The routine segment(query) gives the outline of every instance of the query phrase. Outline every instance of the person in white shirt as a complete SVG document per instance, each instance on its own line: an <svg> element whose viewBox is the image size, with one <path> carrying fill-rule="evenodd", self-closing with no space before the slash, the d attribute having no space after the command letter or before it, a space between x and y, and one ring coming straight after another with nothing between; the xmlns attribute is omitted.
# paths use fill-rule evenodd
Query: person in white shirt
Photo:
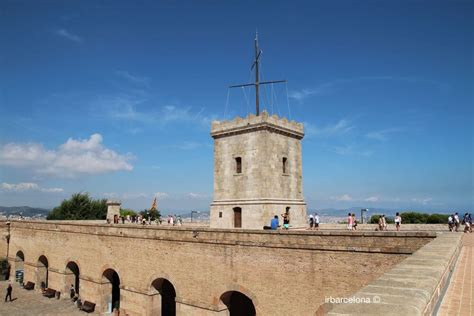
<svg viewBox="0 0 474 316"><path fill-rule="evenodd" d="M320 221L319 216L316 212L314 216L315 225L314 225L316 230L319 230L319 225Z"/></svg>
<svg viewBox="0 0 474 316"><path fill-rule="evenodd" d="M399 212L397 212L394 220L397 232L398 231L400 230L401 220L402 220L400 215Z"/></svg>

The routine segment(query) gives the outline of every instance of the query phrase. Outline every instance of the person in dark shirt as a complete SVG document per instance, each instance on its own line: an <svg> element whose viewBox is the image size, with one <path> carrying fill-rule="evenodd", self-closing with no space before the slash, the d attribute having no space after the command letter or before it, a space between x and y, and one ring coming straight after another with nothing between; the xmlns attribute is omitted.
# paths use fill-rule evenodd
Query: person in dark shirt
<svg viewBox="0 0 474 316"><path fill-rule="evenodd" d="M273 219L271 221L271 230L277 230L279 226L279 220L277 215L275 215Z"/></svg>
<svg viewBox="0 0 474 316"><path fill-rule="evenodd" d="M10 283L7 288L7 293L5 298L5 302L7 302L7 298L9 298L10 303L12 300L11 296L12 294L12 287L11 283Z"/></svg>

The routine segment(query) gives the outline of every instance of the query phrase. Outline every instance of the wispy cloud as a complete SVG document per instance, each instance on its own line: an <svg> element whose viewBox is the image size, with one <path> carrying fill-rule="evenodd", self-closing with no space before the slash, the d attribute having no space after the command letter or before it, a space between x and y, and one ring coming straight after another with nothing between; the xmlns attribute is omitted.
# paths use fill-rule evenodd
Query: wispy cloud
<svg viewBox="0 0 474 316"><path fill-rule="evenodd" d="M341 119L333 124L329 124L325 126L319 127L307 122L304 123L305 131L307 137L314 137L312 136L321 137L328 137L337 135L341 135L345 134L354 129L354 127L349 120L345 119Z"/></svg>
<svg viewBox="0 0 474 316"><path fill-rule="evenodd" d="M386 129L375 131L370 132L365 135L367 138L376 140L381 141L387 141L389 138L389 134L391 134L403 131L403 128L390 128Z"/></svg>
<svg viewBox="0 0 474 316"><path fill-rule="evenodd" d="M434 86L439 90L443 91L450 88L447 84L434 80L415 77L386 76L361 76L361 77L338 79L321 84L313 88L306 88L298 90L293 90L288 93L288 97L294 99L299 102L302 102L309 97L327 94L335 91L343 85L365 81L397 81L409 83L414 84L426 84Z"/></svg>
<svg viewBox="0 0 474 316"><path fill-rule="evenodd" d="M150 82L150 78L142 76L134 75L127 71L123 70L118 70L114 73L118 76L134 84L138 85L142 85L146 87L148 87Z"/></svg>
<svg viewBox="0 0 474 316"><path fill-rule="evenodd" d="M430 197L427 197L423 198L412 198L411 201L418 204L427 205L431 203L433 199Z"/></svg>
<svg viewBox="0 0 474 316"><path fill-rule="evenodd" d="M334 152L340 155L349 156L355 156L370 157L373 153L373 151L371 150L362 149L358 148L353 145L348 145L344 146L334 146L333 149Z"/></svg>
<svg viewBox="0 0 474 316"><path fill-rule="evenodd" d="M78 43L82 43L83 41L83 40L80 36L76 35L65 29L57 29L55 32L55 34L65 39Z"/></svg>
<svg viewBox="0 0 474 316"><path fill-rule="evenodd" d="M44 188L35 183L25 183L11 184L7 183L3 182L5 183L1 183L0 188L1 190L6 191L20 192L29 191L36 191L48 193L60 193L64 191L64 189L60 188Z"/></svg>
<svg viewBox="0 0 474 316"><path fill-rule="evenodd" d="M110 149L104 147L102 143L103 139L100 134L92 134L89 139L79 140L70 138L56 149L52 150L45 149L42 144L34 143L28 143L22 144L14 143L10 143L0 147L0 165L31 170L36 173L58 177L72 177L80 175L105 173L119 171L131 171L134 167L128 162L134 158L131 154L121 155Z"/></svg>
<svg viewBox="0 0 474 316"><path fill-rule="evenodd" d="M164 199L169 198L169 194L164 192L156 192L154 193L154 197L156 197L158 199Z"/></svg>
<svg viewBox="0 0 474 316"><path fill-rule="evenodd" d="M353 201L353 197L348 194L344 194L339 196L334 196L330 197L331 200L340 201Z"/></svg>
<svg viewBox="0 0 474 316"><path fill-rule="evenodd" d="M365 199L364 200L364 201L369 202L375 202L379 201L379 197L375 196L370 196L372 197L369 197Z"/></svg>
<svg viewBox="0 0 474 316"><path fill-rule="evenodd" d="M181 107L173 105L167 105L159 107L154 111L140 110L138 108L148 100L132 96L120 95L122 96L106 97L102 97L94 102L95 106L93 107L99 106L106 109L107 116L112 119L133 121L143 123L151 123L163 126L170 123L179 122L184 122L197 123L201 125L208 126L213 118L203 115L204 107L196 111L192 107L188 106Z"/></svg>
<svg viewBox="0 0 474 316"><path fill-rule="evenodd" d="M187 197L193 199L206 200L210 198L211 197L207 194L205 194L199 193L191 192L187 194Z"/></svg>

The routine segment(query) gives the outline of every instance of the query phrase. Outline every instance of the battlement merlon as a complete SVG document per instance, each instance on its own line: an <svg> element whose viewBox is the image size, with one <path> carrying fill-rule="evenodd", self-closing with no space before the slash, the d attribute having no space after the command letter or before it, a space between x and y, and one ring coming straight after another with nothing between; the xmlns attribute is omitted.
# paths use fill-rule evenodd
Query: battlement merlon
<svg viewBox="0 0 474 316"><path fill-rule="evenodd" d="M304 137L304 127L302 123L298 123L295 121L289 121L285 118L280 118L275 114L270 116L265 110L258 116L251 114L244 118L237 117L232 120L222 121L212 121L211 136L214 138L219 138L237 134L241 134L257 130L268 130L286 135L294 138L301 139Z"/></svg>

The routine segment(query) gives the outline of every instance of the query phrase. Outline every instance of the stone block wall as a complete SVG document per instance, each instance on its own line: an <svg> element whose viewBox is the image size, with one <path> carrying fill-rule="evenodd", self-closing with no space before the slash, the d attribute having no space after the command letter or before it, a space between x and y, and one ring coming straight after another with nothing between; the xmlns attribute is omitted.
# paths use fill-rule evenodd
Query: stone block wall
<svg viewBox="0 0 474 316"><path fill-rule="evenodd" d="M225 230L204 228L146 227L131 225L105 225L65 224L58 222L14 222L11 229L10 260L14 260L15 253L21 250L25 256L25 281L35 281L38 277L38 259L42 254L47 258L49 267L49 287L61 291L67 287L66 265L73 260L80 269L80 293L83 299L96 303L98 311L105 311L108 283L103 276L104 271L111 268L118 273L120 281L121 311L130 315L150 315L152 310L160 307L152 304L158 294L152 287L153 280L164 279L170 281L176 292L176 305L177 315L222 315L228 312L220 297L228 291L239 291L251 299L258 315L313 315L327 295L345 295L356 291L381 275L386 270L400 262L411 253L434 238L435 234L428 232L423 233L333 232ZM358 277L349 279L345 276L347 270Z"/></svg>

